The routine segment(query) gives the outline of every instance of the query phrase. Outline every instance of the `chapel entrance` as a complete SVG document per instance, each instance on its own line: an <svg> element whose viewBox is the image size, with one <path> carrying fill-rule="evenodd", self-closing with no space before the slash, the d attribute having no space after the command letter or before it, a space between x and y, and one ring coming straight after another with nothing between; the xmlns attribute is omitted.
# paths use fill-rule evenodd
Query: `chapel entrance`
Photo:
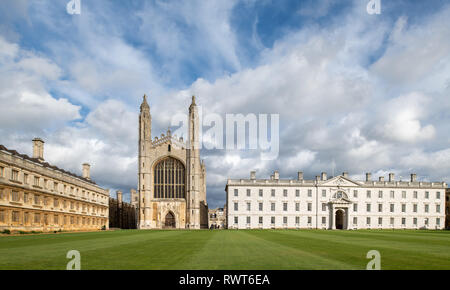
<svg viewBox="0 0 450 290"><path fill-rule="evenodd" d="M336 213L336 218L335 216L336 224L336 229L342 230L344 227L344 212L341 210L337 210Z"/></svg>
<svg viewBox="0 0 450 290"><path fill-rule="evenodd" d="M174 214L170 211L169 211L166 216L165 219L165 228L175 228L176 224L175 223L175 218Z"/></svg>

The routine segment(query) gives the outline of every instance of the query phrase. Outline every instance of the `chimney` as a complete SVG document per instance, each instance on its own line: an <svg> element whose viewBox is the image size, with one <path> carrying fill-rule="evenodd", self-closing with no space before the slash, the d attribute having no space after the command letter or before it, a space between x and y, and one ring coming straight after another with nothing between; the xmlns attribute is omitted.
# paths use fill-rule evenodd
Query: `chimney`
<svg viewBox="0 0 450 290"><path fill-rule="evenodd" d="M343 177L348 178L348 172L343 172L342 175Z"/></svg>
<svg viewBox="0 0 450 290"><path fill-rule="evenodd" d="M33 143L33 158L35 158L42 162L43 160L44 162L44 142L42 139L38 138L34 138L32 141Z"/></svg>
<svg viewBox="0 0 450 290"><path fill-rule="evenodd" d="M123 200L122 193L123 192L119 190L115 193L117 194L117 198L119 205L121 205Z"/></svg>
<svg viewBox="0 0 450 290"><path fill-rule="evenodd" d="M299 181L303 180L303 172L300 172L299 170L298 175L298 179Z"/></svg>
<svg viewBox="0 0 450 290"><path fill-rule="evenodd" d="M371 181L371 173L366 173L366 181Z"/></svg>
<svg viewBox="0 0 450 290"><path fill-rule="evenodd" d="M90 164L86 163L82 164L82 177L90 180Z"/></svg>
<svg viewBox="0 0 450 290"><path fill-rule="evenodd" d="M327 173L323 172L321 174L321 180L323 181L327 180Z"/></svg>
<svg viewBox="0 0 450 290"><path fill-rule="evenodd" d="M251 180L255 180L256 178L256 172L255 171L251 171L250 174L250 178Z"/></svg>
<svg viewBox="0 0 450 290"><path fill-rule="evenodd" d="M389 173L389 182L393 182L394 180L394 173Z"/></svg>
<svg viewBox="0 0 450 290"><path fill-rule="evenodd" d="M411 182L416 182L417 176L417 175L413 173L412 175L411 173Z"/></svg>
<svg viewBox="0 0 450 290"><path fill-rule="evenodd" d="M279 180L279 172L278 171L274 171L274 178L275 180Z"/></svg>
<svg viewBox="0 0 450 290"><path fill-rule="evenodd" d="M316 179L314 180L319 181L320 180L320 176L316 176Z"/></svg>
<svg viewBox="0 0 450 290"><path fill-rule="evenodd" d="M380 182L384 182L384 176L380 176L379 179Z"/></svg>

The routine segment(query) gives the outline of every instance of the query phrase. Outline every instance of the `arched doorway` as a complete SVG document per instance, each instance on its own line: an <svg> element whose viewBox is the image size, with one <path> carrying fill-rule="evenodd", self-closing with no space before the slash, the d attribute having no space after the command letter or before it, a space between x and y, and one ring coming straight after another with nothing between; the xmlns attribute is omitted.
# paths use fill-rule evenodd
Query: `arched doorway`
<svg viewBox="0 0 450 290"><path fill-rule="evenodd" d="M170 211L166 214L165 221L165 228L175 228L176 224L175 223L175 218L174 214Z"/></svg>
<svg viewBox="0 0 450 290"><path fill-rule="evenodd" d="M344 227L344 212L341 210L337 210L336 213L336 218L335 216L336 224L336 229L338 229L342 230Z"/></svg>

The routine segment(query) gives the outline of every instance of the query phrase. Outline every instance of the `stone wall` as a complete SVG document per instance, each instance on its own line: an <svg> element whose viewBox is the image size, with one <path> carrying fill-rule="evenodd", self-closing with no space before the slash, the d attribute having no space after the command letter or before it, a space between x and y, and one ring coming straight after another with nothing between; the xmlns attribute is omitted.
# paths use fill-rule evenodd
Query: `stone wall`
<svg viewBox="0 0 450 290"><path fill-rule="evenodd" d="M128 203L124 202L119 202L117 199L111 198L109 200L109 228L132 229L137 229L137 213L136 208L132 205Z"/></svg>

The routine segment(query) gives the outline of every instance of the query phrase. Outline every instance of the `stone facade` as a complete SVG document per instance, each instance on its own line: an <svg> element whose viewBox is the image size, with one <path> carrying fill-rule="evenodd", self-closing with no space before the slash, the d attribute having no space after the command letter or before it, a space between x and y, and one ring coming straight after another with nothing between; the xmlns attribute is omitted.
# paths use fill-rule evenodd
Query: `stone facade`
<svg viewBox="0 0 450 290"><path fill-rule="evenodd" d="M299 171L297 179L279 179L279 175L277 171L269 179L256 179L255 172L251 173L250 179L229 179L226 186L227 216L227 222L228 228L244 229L249 228L293 228L328 229L443 229L445 225L445 193L447 185L443 182L420 182L416 180L416 175L412 173L410 181L394 181L394 174L389 174L389 180L384 182L384 177L380 177L378 181L371 180L371 173L366 174L366 181L356 181L349 178L347 173L328 179L325 172L314 180L303 180L303 173Z"/></svg>
<svg viewBox="0 0 450 290"><path fill-rule="evenodd" d="M209 209L209 222L208 224L210 229L222 229L226 228L226 207L224 208Z"/></svg>
<svg viewBox="0 0 450 290"><path fill-rule="evenodd" d="M90 165L86 163L82 166L83 176L79 176L51 165L44 161L44 142L40 139L33 139L33 154L32 158L0 145L0 230L23 231L51 231L66 230L70 231L87 230L96 230L108 227L108 207L109 191L98 186L90 178Z"/></svg>
<svg viewBox="0 0 450 290"><path fill-rule="evenodd" d="M109 228L132 229L136 229L137 225L137 212L136 208L132 203L128 203L123 201L123 194L120 190L116 192L117 196L117 199L111 198L109 200Z"/></svg>
<svg viewBox="0 0 450 290"><path fill-rule="evenodd" d="M199 126L198 111L195 101L195 97L192 97L192 102L189 108L189 114L188 139L186 144L182 138L172 136L170 129L166 133L152 140L151 131L151 119L150 108L147 102L145 95L140 108L139 127L139 169L138 177L139 207L139 218L138 229L153 229L170 228L183 229L187 228L192 229L208 228L208 209L206 199L206 170L204 163L200 161L199 138Z"/></svg>
<svg viewBox="0 0 450 290"><path fill-rule="evenodd" d="M446 229L450 229L450 188L447 188L446 191L446 210L445 208L446 214Z"/></svg>

